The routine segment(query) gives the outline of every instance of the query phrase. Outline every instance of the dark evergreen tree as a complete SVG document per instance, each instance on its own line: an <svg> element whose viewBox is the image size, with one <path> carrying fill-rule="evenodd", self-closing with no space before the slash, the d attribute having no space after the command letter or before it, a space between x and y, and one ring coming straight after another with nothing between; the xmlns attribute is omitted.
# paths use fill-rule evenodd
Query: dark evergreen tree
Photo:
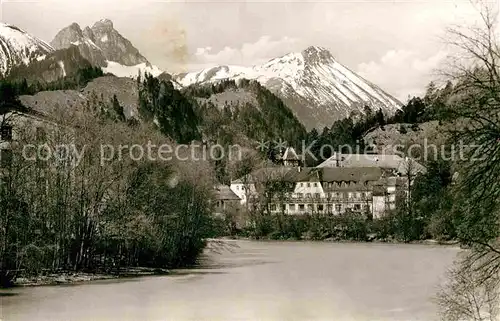
<svg viewBox="0 0 500 321"><path fill-rule="evenodd" d="M116 94L114 94L112 100L112 106L114 113L115 111L116 118L120 121L125 121L126 119L124 114L124 110L122 106L120 104L117 98Z"/></svg>

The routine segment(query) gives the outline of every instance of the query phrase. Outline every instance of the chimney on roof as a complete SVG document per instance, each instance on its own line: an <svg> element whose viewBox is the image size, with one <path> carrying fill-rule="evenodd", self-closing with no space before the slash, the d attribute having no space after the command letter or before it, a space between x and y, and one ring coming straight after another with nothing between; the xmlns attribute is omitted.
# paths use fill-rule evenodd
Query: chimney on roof
<svg viewBox="0 0 500 321"><path fill-rule="evenodd" d="M297 169L300 174L301 171L301 166L299 165Z"/></svg>
<svg viewBox="0 0 500 321"><path fill-rule="evenodd" d="M340 167L340 161L339 156L337 152L336 153L335 151L333 156L335 157L335 167Z"/></svg>

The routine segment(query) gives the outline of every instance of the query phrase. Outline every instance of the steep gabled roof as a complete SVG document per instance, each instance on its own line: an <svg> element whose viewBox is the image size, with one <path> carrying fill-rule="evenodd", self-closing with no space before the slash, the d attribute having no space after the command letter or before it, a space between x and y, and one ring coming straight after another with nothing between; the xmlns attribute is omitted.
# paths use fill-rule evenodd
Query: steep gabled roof
<svg viewBox="0 0 500 321"><path fill-rule="evenodd" d="M229 186L225 185L219 185L215 186L215 195L217 200L241 200L230 188Z"/></svg>
<svg viewBox="0 0 500 321"><path fill-rule="evenodd" d="M299 158L294 148L292 147L288 147L285 151L282 157L282 160L287 161L298 161L299 159Z"/></svg>
<svg viewBox="0 0 500 321"><path fill-rule="evenodd" d="M67 127L62 125L61 125L52 120L45 114L32 109L28 109L23 111L12 109L6 110L4 114L0 113L0 124L7 123L12 121L16 119L16 117L21 117L33 119L42 122L55 126L60 127Z"/></svg>
<svg viewBox="0 0 500 321"><path fill-rule="evenodd" d="M382 171L380 168L372 167L365 168L331 167L325 168L311 168L302 170L296 177L296 181L310 181L333 182L357 182L378 181L382 176Z"/></svg>
<svg viewBox="0 0 500 321"><path fill-rule="evenodd" d="M289 179L289 172L296 170L295 168L285 167L279 167L267 167L258 169L238 179L231 182L233 184L253 184L253 183L266 181L278 179L287 180Z"/></svg>
<svg viewBox="0 0 500 321"><path fill-rule="evenodd" d="M333 153L335 154L319 165L318 168L322 168L337 167L337 162L342 167L348 167L352 168L359 167L365 167L363 168L371 167L386 168L395 170L402 175L406 175L410 170L413 175L425 171L425 167L414 160L409 158L404 158L398 155L392 154L347 154Z"/></svg>
<svg viewBox="0 0 500 321"><path fill-rule="evenodd" d="M346 167L332 168L313 168L315 167L301 168L271 167L259 169L244 177L232 182L236 184L261 182L268 181L272 179L276 179L293 183L300 182L363 182L377 181L383 176L382 174L383 170L375 167L361 168L350 168Z"/></svg>

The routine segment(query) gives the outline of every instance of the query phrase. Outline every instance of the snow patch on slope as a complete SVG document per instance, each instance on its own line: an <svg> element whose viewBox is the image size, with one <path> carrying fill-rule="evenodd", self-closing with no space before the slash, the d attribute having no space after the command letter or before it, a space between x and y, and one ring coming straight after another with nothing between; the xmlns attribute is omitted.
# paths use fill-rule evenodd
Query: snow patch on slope
<svg viewBox="0 0 500 321"><path fill-rule="evenodd" d="M144 75L146 72L156 77L162 73L162 72L158 67L154 66L149 66L145 63L140 64L132 66L126 66L113 61L107 61L107 66L102 69L106 73L110 73L118 77L136 78L139 74Z"/></svg>
<svg viewBox="0 0 500 321"><path fill-rule="evenodd" d="M0 74L7 74L14 65L22 63L27 65L34 60L43 60L46 55L54 51L54 50L50 45L45 42L30 35L20 28L0 22Z"/></svg>
<svg viewBox="0 0 500 321"><path fill-rule="evenodd" d="M66 77L67 74L66 73L65 66L63 61L58 61L58 64L60 67L61 68L63 77Z"/></svg>

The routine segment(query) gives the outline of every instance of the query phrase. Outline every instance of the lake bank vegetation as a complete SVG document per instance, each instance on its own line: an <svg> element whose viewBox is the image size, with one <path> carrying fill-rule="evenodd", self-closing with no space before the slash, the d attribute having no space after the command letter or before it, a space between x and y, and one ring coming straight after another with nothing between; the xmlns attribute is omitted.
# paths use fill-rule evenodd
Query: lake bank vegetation
<svg viewBox="0 0 500 321"><path fill-rule="evenodd" d="M16 133L16 141L11 142L9 162L3 164L0 176L0 286L12 286L21 278L27 279L56 273L61 274L83 273L117 275L135 267L158 268L162 269L193 265L205 245L205 238L210 235L212 221L211 214L212 185L210 172L202 163L154 161L143 158L122 157L116 154L107 158L103 165L101 146L143 145L145 141L159 145L168 143L175 147L175 142L164 136L148 124L131 124L117 121L93 105L86 110L61 110L51 115L51 120L41 119L45 126L21 126ZM23 146L43 146L42 157L25 157ZM14 98L10 103L18 103Z"/></svg>

